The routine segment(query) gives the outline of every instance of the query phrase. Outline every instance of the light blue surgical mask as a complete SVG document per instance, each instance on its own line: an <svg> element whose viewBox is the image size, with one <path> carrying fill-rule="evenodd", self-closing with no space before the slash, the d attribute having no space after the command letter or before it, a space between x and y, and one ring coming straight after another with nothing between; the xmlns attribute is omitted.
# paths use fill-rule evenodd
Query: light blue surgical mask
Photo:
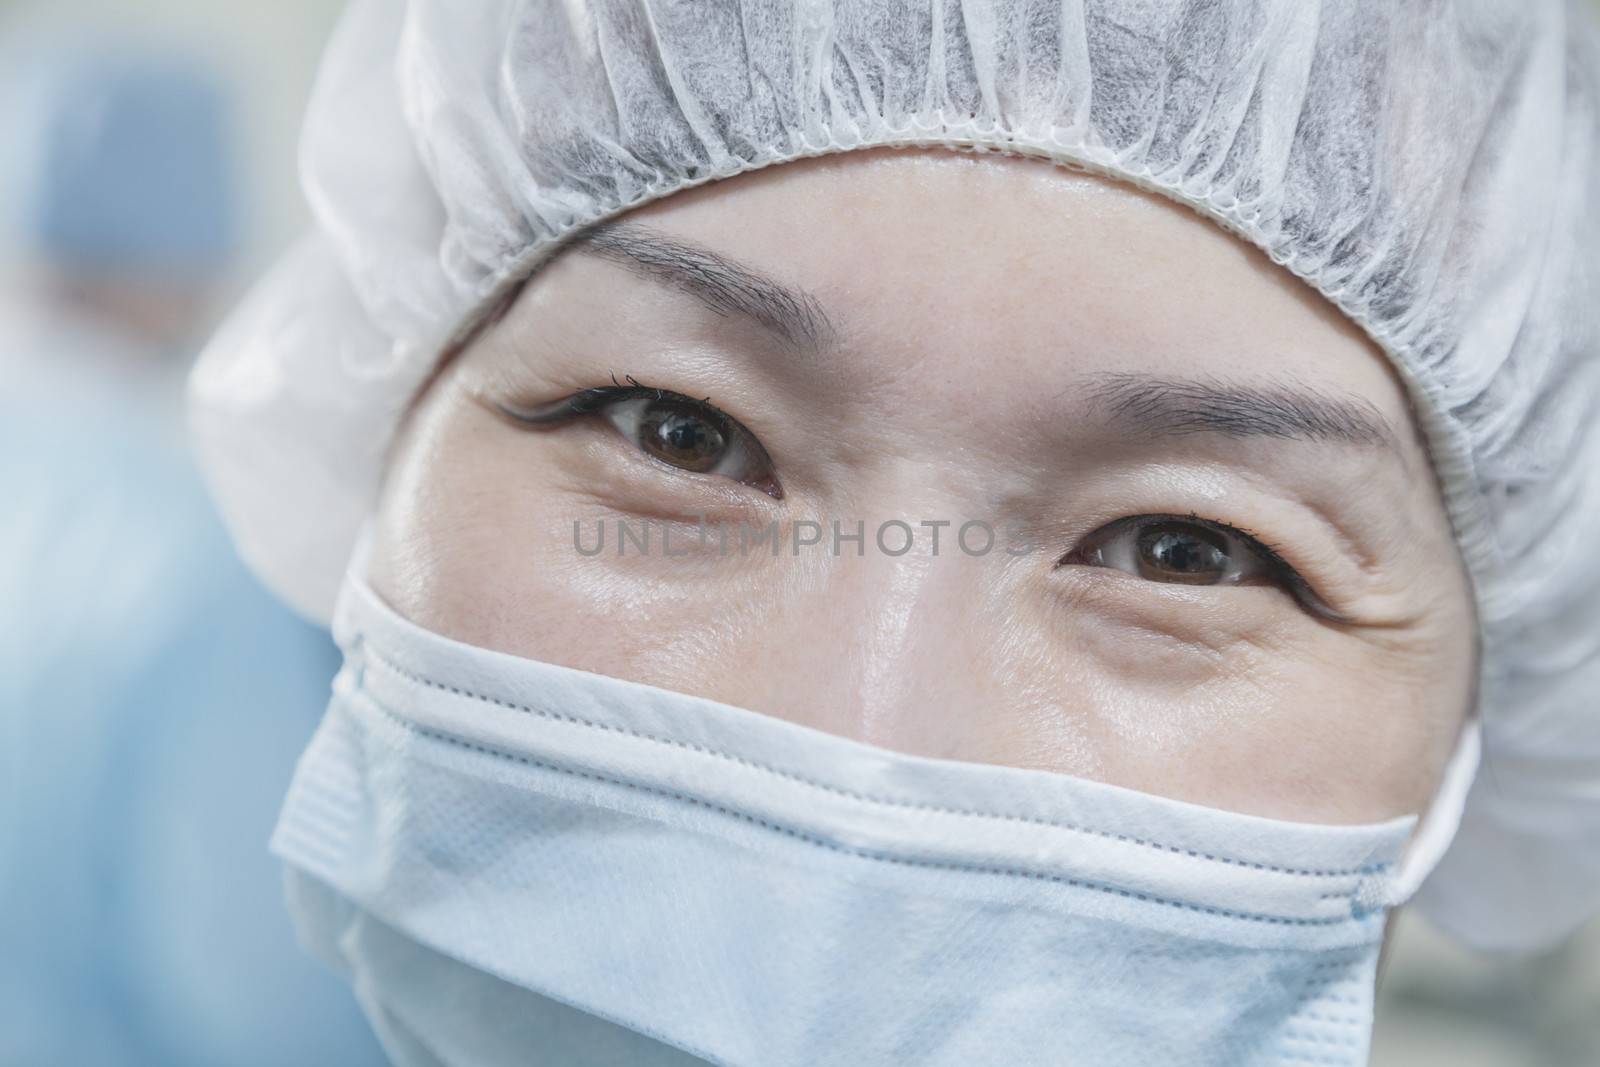
<svg viewBox="0 0 1600 1067"><path fill-rule="evenodd" d="M1032 1064L1156 1065L1361 1064L1367 1060L1375 971L1387 909L1414 889L1417 871L1396 872L1417 819L1358 826L1303 825L1223 812L1051 773L905 756L708 700L466 646L411 626L354 576L347 579L335 627L347 659L324 723L300 766L275 836L303 940L349 976L391 1056L405 1067L531 1064L921 1065ZM1430 864L1442 843L1411 852Z"/></svg>

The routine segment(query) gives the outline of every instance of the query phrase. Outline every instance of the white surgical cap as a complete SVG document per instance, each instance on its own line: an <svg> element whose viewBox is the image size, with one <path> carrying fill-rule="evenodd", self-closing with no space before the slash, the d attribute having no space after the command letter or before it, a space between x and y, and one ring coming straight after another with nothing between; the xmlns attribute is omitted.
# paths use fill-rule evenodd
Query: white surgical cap
<svg viewBox="0 0 1600 1067"><path fill-rule="evenodd" d="M247 561L300 610L325 620L360 522L371 510L398 415L445 347L580 227L690 186L807 156L891 145L994 148L1104 173L1187 203L1310 283L1368 333L1393 363L1414 404L1476 592L1484 654L1479 700L1484 756L1453 845L1418 899L1439 923L1474 943L1518 947L1553 940L1600 906L1600 193L1600 44L1578 0L601 0L357 0L332 41L304 133L302 170L317 227L267 278L212 343L192 378L193 424L210 479Z"/></svg>

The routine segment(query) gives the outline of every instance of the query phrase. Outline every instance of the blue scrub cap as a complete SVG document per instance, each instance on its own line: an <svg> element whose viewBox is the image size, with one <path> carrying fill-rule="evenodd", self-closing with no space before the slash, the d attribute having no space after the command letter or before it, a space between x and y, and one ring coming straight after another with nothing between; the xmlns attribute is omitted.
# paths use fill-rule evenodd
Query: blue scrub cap
<svg viewBox="0 0 1600 1067"><path fill-rule="evenodd" d="M148 274L202 280L228 264L237 242L235 192L228 109L219 85L205 67L187 57L112 46L43 49L24 59L8 78L12 95L7 123L16 135L6 150L17 154L5 166L15 182L16 241L33 256L72 270Z"/></svg>

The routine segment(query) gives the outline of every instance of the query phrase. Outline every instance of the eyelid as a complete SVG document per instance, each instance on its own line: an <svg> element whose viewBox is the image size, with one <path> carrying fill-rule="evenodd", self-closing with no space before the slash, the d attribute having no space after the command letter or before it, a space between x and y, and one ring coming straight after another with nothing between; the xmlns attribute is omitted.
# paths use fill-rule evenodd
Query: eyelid
<svg viewBox="0 0 1600 1067"><path fill-rule="evenodd" d="M763 443L740 421L712 404L708 398L697 398L675 391L645 385L630 375L625 375L626 385L619 383L613 373L613 385L587 388L557 400L540 405L530 410L517 408L504 402L496 402L494 406L502 415L524 425L555 426L576 418L594 416L604 417L607 409L638 399L682 404L705 409L709 414L722 421L731 437L769 471L774 465ZM777 499L785 497L782 486L774 476L759 482L732 478Z"/></svg>
<svg viewBox="0 0 1600 1067"><path fill-rule="evenodd" d="M1325 621L1338 624L1347 624L1354 621L1327 604L1306 579L1281 555L1277 546L1248 530L1217 520L1204 518L1193 512L1185 514L1155 513L1124 516L1100 527L1085 537L1112 536L1139 525L1158 522L1186 522L1237 539L1264 563L1273 576L1302 608Z"/></svg>
<svg viewBox="0 0 1600 1067"><path fill-rule="evenodd" d="M618 384L584 389L552 402L540 405L531 410L519 409L503 402L496 403L496 407L505 415L520 422L535 425L550 425L570 418L596 413L607 405L638 398L681 402L703 406L735 425L743 425L709 402L709 398L696 398L673 391L644 385L630 376L627 385Z"/></svg>

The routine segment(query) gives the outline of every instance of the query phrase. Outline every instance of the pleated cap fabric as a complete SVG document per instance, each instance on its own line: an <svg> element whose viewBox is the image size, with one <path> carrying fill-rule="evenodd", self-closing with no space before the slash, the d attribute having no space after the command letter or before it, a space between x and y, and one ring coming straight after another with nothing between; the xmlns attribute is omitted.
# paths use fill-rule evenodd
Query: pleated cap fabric
<svg viewBox="0 0 1600 1067"><path fill-rule="evenodd" d="M1561 936L1600 904L1600 391L1600 37L1580 0L1388 0L356 0L330 46L305 129L301 170L316 224L219 332L192 376L192 425L208 476L247 561L301 612L326 621L361 521L371 511L395 421L444 348L579 228L691 186L807 156L894 145L1006 151L1126 180L1190 205L1310 283L1374 338L1410 393L1475 590L1484 655L1479 695L1485 757L1454 844L1418 899L1440 924L1476 944L1529 947Z"/></svg>

